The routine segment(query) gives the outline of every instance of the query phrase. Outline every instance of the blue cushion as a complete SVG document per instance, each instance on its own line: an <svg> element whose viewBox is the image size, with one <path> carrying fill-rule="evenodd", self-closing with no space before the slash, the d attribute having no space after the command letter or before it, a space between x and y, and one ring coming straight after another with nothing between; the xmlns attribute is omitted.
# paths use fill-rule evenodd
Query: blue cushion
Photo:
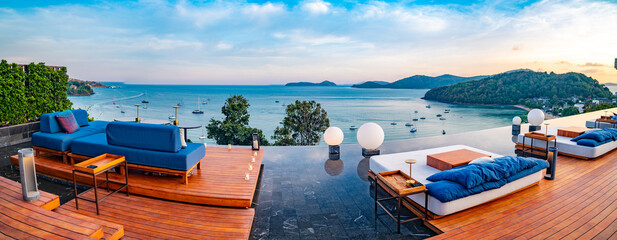
<svg viewBox="0 0 617 240"><path fill-rule="evenodd" d="M571 139L571 141L576 141L576 142L582 139L591 139L595 140L599 142L603 142L609 139L613 139L614 135L611 131L602 130L600 131L587 132L583 134L582 134L577 137Z"/></svg>
<svg viewBox="0 0 617 240"><path fill-rule="evenodd" d="M62 130L55 117L59 112L53 112L55 113L50 113L42 114L40 118L40 131L44 133L57 133L62 131Z"/></svg>
<svg viewBox="0 0 617 240"><path fill-rule="evenodd" d="M506 178L516 174L517 173L537 165L537 162L535 162L535 158L529 158L514 156L503 156L505 157L495 158L495 164L500 165L505 171L504 177Z"/></svg>
<svg viewBox="0 0 617 240"><path fill-rule="evenodd" d="M73 133L79 130L80 127L71 111L65 111L60 113L55 116L58 123L62 129L64 133Z"/></svg>
<svg viewBox="0 0 617 240"><path fill-rule="evenodd" d="M79 126L85 126L89 125L88 118L88 114L86 110L78 109L74 109L76 110L72 110L72 112Z"/></svg>
<svg viewBox="0 0 617 240"><path fill-rule="evenodd" d="M72 141L78 138L95 134L100 133L104 133L106 126L108 122L104 121L93 121L90 126L81 127L79 131L69 134L60 132L56 133L51 133L37 132L32 135L32 144L35 146L42 147L54 150L61 151L66 151L71 149L71 145Z"/></svg>
<svg viewBox="0 0 617 240"><path fill-rule="evenodd" d="M591 139L581 139L576 142L577 144L578 145L590 147L596 147L605 143L609 142L610 140L605 141L601 142L599 142L595 140Z"/></svg>
<svg viewBox="0 0 617 240"><path fill-rule="evenodd" d="M106 132L107 136L107 143L111 145L149 150L172 152L178 152L182 148L178 126L168 125L150 124L130 122L124 122L116 121L108 124Z"/></svg>
<svg viewBox="0 0 617 240"><path fill-rule="evenodd" d="M504 178L505 170L500 166L495 164L487 163L480 163L476 164L466 165L459 167L436 173L428 177L427 180L434 182L443 180L447 180L458 183L466 188L472 188L487 182L500 180L500 179Z"/></svg>
<svg viewBox="0 0 617 240"><path fill-rule="evenodd" d="M498 181L486 182L482 184L469 189L455 182L447 181L447 180L430 183L426 185L429 194L437 199L442 202L447 202L462 198L485 191L502 187L506 184L506 179L502 179Z"/></svg>
<svg viewBox="0 0 617 240"><path fill-rule="evenodd" d="M174 153L168 152L139 149L107 144L107 136L103 133L80 138L73 141L71 149L73 153L81 155L94 157L106 153L125 156L127 162L133 164L186 171L193 166L205 156L205 145L196 143L187 143L187 147Z"/></svg>
<svg viewBox="0 0 617 240"><path fill-rule="evenodd" d="M535 162L536 162L536 165L530 168L525 169L507 178L506 179L507 183L512 182L519 179L537 172L549 167L549 165L548 161L539 159L530 159Z"/></svg>

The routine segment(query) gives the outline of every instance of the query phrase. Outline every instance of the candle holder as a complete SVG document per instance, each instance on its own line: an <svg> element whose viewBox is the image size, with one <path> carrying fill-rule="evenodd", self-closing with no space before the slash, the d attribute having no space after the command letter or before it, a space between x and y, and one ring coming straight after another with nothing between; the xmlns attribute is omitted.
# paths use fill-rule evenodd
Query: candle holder
<svg viewBox="0 0 617 240"><path fill-rule="evenodd" d="M244 179L248 181L250 178L250 173L249 172L245 172L245 178Z"/></svg>
<svg viewBox="0 0 617 240"><path fill-rule="evenodd" d="M251 171L253 170L253 164L249 164L248 166L248 170Z"/></svg>
<svg viewBox="0 0 617 240"><path fill-rule="evenodd" d="M252 136L252 150L254 150L255 151L260 149L259 137L258 133L253 133Z"/></svg>
<svg viewBox="0 0 617 240"><path fill-rule="evenodd" d="M549 136L548 133L548 125L550 125L550 123L544 123L545 127L545 136L549 137L547 136Z"/></svg>
<svg viewBox="0 0 617 240"><path fill-rule="evenodd" d="M413 187L413 183L414 185L416 182L412 177L412 165L416 163L417 163L417 161L413 159L408 159L404 161L406 162L405 163L409 164L410 169L409 173L409 177L412 179L407 180L406 183L407 187Z"/></svg>
<svg viewBox="0 0 617 240"><path fill-rule="evenodd" d="M20 176L22 188L23 199L28 202L34 201L40 199L40 193L38 190L36 174L35 165L34 153L34 149L30 148L26 148L18 150L19 166L20 172Z"/></svg>
<svg viewBox="0 0 617 240"><path fill-rule="evenodd" d="M231 144L228 144L228 150L231 150Z"/></svg>
<svg viewBox="0 0 617 240"><path fill-rule="evenodd" d="M253 157L252 155L251 161L253 164L256 160L254 156Z"/></svg>

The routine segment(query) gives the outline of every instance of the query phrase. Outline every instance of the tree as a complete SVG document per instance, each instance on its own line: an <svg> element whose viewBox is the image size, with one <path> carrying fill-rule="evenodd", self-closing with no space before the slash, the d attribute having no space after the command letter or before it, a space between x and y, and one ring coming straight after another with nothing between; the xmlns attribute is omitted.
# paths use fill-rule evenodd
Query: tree
<svg viewBox="0 0 617 240"><path fill-rule="evenodd" d="M296 100L294 104L287 105L286 116L283 120L283 127L277 127L273 136L272 137L275 141L275 145L314 145L319 143L322 134L329 126L329 121L326 110L322 109L320 104L313 101L300 101Z"/></svg>
<svg viewBox="0 0 617 240"><path fill-rule="evenodd" d="M241 95L234 95L226 100L226 102L221 110L222 114L226 116L222 121L212 118L206 128L208 132L208 138L216 140L216 143L222 145L226 144L239 145L250 145L252 142L252 133L258 133L261 145L270 145L264 136L262 130L248 126L250 116L248 112L249 104L246 98Z"/></svg>

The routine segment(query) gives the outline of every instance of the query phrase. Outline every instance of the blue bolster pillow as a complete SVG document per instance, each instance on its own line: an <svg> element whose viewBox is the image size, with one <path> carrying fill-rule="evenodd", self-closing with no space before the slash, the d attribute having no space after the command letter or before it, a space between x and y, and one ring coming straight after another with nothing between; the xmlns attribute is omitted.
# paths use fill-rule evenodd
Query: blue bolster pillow
<svg viewBox="0 0 617 240"><path fill-rule="evenodd" d="M500 166L495 164L489 163L481 163L475 164L466 165L451 169L445 171L439 172L428 177L427 180L434 182L445 180L458 183L464 187L468 189L472 188L487 182L493 181L497 181L503 178L506 171Z"/></svg>
<svg viewBox="0 0 617 240"><path fill-rule="evenodd" d="M167 152L177 152L181 150L179 127L171 125L162 125L141 123L113 121L109 123L106 128L107 143L113 145L134 148Z"/></svg>

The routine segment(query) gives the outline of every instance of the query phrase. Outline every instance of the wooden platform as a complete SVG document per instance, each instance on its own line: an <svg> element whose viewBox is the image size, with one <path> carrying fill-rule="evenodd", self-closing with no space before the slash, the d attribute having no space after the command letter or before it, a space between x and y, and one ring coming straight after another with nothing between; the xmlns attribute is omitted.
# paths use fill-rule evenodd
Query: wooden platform
<svg viewBox="0 0 617 240"><path fill-rule="evenodd" d="M49 208L59 203L58 196L40 190L41 199L31 202L25 202L22 198L21 187L19 183L0 177L0 239L10 238L11 239L80 239L102 238L112 240L121 238L124 234L122 226L108 222L84 216L69 215L50 210Z"/></svg>
<svg viewBox="0 0 617 240"><path fill-rule="evenodd" d="M123 194L114 194L100 203L100 215L96 215L94 203L79 201L79 210L75 209L74 199L55 210L61 213L72 213L115 223L124 226L124 239L249 239L253 219L255 213L254 208L234 208L214 207L174 202L132 195L128 197ZM93 192L89 192L83 196L93 198Z"/></svg>
<svg viewBox="0 0 617 240"><path fill-rule="evenodd" d="M133 172L129 173L129 186L131 194L136 194L175 201L229 207L250 207L255 191L263 155L263 150L258 152L255 163L250 162L254 152L249 148L234 148L230 150L219 147L208 147L200 169L195 169L187 184L182 184L182 178L175 176L146 175ZM50 155L42 155L36 158L36 170L40 174L62 179L72 182L72 165L63 164L61 157ZM124 177L117 174L110 174L110 180L124 182ZM91 180L84 175L78 176L78 182L91 184ZM18 165L18 159L16 155L11 157L11 163ZM250 172L250 180L244 180L245 172ZM248 170L248 164L253 164L253 171ZM99 177L103 179L104 175Z"/></svg>
<svg viewBox="0 0 617 240"><path fill-rule="evenodd" d="M583 160L562 156L558 157L556 180L552 181L542 180L538 185L479 206L429 222L444 233L434 237L433 239L606 239L617 239L617 151L613 151L595 160Z"/></svg>

